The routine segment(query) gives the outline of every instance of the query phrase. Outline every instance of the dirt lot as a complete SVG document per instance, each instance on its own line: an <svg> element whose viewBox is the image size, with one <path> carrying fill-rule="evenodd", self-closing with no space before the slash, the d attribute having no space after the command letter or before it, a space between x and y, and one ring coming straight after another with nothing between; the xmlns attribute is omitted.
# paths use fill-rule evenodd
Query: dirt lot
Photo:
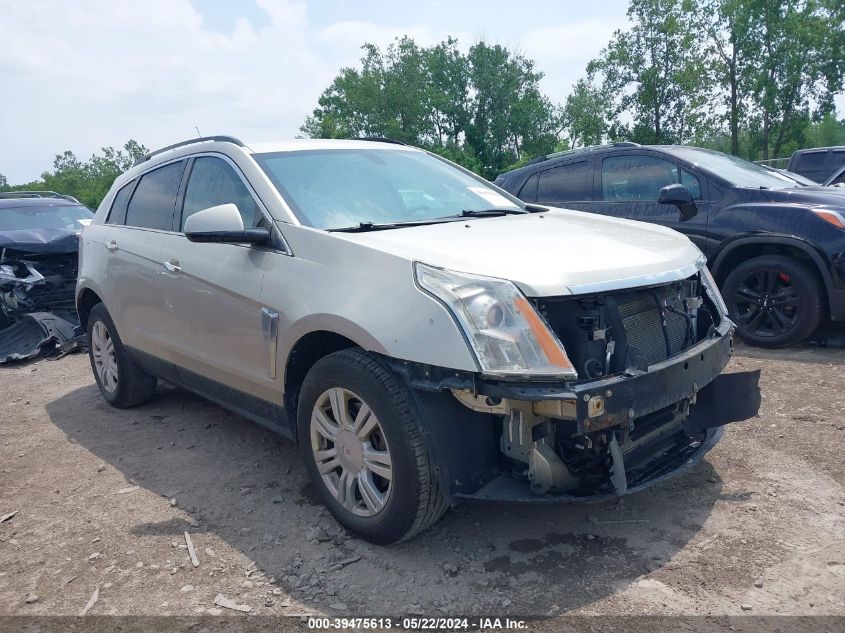
<svg viewBox="0 0 845 633"><path fill-rule="evenodd" d="M98 597L89 614L218 614L213 600L220 593L258 614L334 613L339 614L477 613L520 614L845 614L845 350L804 349L773 353L741 349L730 370L762 369L763 405L759 418L728 427L725 439L702 464L684 476L620 502L563 506L465 505L453 509L434 528L411 542L388 548L373 546L345 534L312 498L296 448L268 432L187 393L163 388L154 403L122 412L108 407L97 392L85 355L0 368L0 515L18 512L0 525L0 614L79 614L97 589ZM184 531L190 534L200 566L193 567L185 543Z"/></svg>

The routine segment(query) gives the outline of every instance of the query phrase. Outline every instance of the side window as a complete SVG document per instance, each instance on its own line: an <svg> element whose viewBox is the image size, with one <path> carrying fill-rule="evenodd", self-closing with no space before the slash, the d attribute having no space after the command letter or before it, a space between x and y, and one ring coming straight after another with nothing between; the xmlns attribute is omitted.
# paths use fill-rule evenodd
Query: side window
<svg viewBox="0 0 845 633"><path fill-rule="evenodd" d="M241 179L231 166L221 159L213 157L198 157L193 164L185 193L180 230L183 230L185 221L189 216L201 210L218 205L229 203L236 204L242 217L245 228L254 228L265 225L264 217L255 200Z"/></svg>
<svg viewBox="0 0 845 633"><path fill-rule="evenodd" d="M701 187L700 182L697 177L682 169L680 179L680 184L684 185L690 192L694 200L701 200L702 198Z"/></svg>
<svg viewBox="0 0 845 633"><path fill-rule="evenodd" d="M172 222L176 198L180 183L185 161L179 161L154 170L142 176L129 203L126 215L126 225L164 230L172 230Z"/></svg>
<svg viewBox="0 0 845 633"><path fill-rule="evenodd" d="M535 173L528 179L521 189L518 196L520 199L526 202L536 202L537 188L539 178L539 174Z"/></svg>
<svg viewBox="0 0 845 633"><path fill-rule="evenodd" d="M828 156L826 151L802 153L798 158L796 165L796 172L804 175L808 175L812 178L812 174L822 172L826 169Z"/></svg>
<svg viewBox="0 0 845 633"><path fill-rule="evenodd" d="M550 203L571 201L571 202L592 200L592 171L590 162L586 161L577 162L554 168L541 172L537 189L537 202L541 203L546 202Z"/></svg>
<svg viewBox="0 0 845 633"><path fill-rule="evenodd" d="M127 205L131 193L135 183L134 180L123 186L117 193L112 203L106 223L109 224L123 225L126 221Z"/></svg>
<svg viewBox="0 0 845 633"><path fill-rule="evenodd" d="M830 171L831 175L845 164L845 151L838 150L834 150L831 154L832 164L829 166L831 167Z"/></svg>
<svg viewBox="0 0 845 633"><path fill-rule="evenodd" d="M665 186L679 182L678 175L678 168L670 162L651 156L634 155L632 156L617 156L604 159L602 163L602 191L604 200L613 201L656 201L660 189ZM697 190L700 197L700 184Z"/></svg>

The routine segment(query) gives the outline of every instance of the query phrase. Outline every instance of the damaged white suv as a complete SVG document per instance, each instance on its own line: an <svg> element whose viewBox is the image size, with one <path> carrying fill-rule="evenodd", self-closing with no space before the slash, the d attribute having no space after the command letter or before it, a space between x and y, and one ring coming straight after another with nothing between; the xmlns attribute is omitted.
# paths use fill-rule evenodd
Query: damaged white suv
<svg viewBox="0 0 845 633"><path fill-rule="evenodd" d="M472 173L426 151L392 142L319 140L249 145L231 137L211 137L180 143L149 154L116 181L81 238L77 307L90 338L91 365L103 397L117 408L138 405L153 397L158 378L187 388L299 442L309 475L327 507L343 525L373 542L388 543L409 538L434 523L450 505L464 499L571 501L627 493L695 464L719 440L722 424L754 414L755 376L719 375L730 357L732 324L699 250L681 234L653 225L525 204Z"/></svg>

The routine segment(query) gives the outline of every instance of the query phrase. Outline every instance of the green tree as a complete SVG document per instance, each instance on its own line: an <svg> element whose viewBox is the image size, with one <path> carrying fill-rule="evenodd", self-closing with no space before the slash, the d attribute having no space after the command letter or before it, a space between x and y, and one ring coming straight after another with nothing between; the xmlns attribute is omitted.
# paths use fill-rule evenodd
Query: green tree
<svg viewBox="0 0 845 633"><path fill-rule="evenodd" d="M603 94L616 96L611 102L617 129L632 140L648 143L681 143L704 136L711 122L710 114L704 106L707 100L705 59L698 46L692 18L696 8L692 0L631 0L627 14L632 26L626 31L617 30L599 57L587 66L590 77L601 78ZM630 127L621 120L625 115L633 118Z"/></svg>
<svg viewBox="0 0 845 633"><path fill-rule="evenodd" d="M0 191L8 191L8 182L6 177L2 174L0 174Z"/></svg>
<svg viewBox="0 0 845 633"><path fill-rule="evenodd" d="M563 108L561 124L566 133L569 147L573 147L600 144L608 135L610 131L611 120L613 113L608 106L609 101L608 97L601 88L597 87L587 79L580 79L575 85L572 91L568 96Z"/></svg>
<svg viewBox="0 0 845 633"><path fill-rule="evenodd" d="M493 177L508 165L524 156L551 151L556 144L559 131L559 117L554 106L539 90L542 74L535 71L533 62L500 46L479 42L465 55L460 52L453 37L433 47L419 47L411 38L403 37L383 50L371 44L364 45L360 69L344 68L319 98L318 106L300 129L306 136L324 138L347 138L367 136L383 136L428 148L488 177Z"/></svg>
<svg viewBox="0 0 845 633"><path fill-rule="evenodd" d="M80 161L73 152L68 150L56 156L53 163L53 170L44 172L40 181L11 186L6 185L8 190L47 190L74 196L84 204L92 208L96 208L110 188L116 177L131 167L134 162L149 150L131 138L120 150L110 147L102 148L101 154L95 154L86 162Z"/></svg>

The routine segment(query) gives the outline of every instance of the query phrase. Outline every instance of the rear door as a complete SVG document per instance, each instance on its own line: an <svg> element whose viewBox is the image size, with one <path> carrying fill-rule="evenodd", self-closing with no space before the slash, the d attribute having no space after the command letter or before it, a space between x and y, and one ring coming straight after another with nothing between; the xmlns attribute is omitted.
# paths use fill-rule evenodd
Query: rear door
<svg viewBox="0 0 845 633"><path fill-rule="evenodd" d="M583 159L561 165L557 165L539 172L536 184L536 203L579 210L587 210L593 198L593 160L591 156Z"/></svg>
<svg viewBox="0 0 845 633"><path fill-rule="evenodd" d="M168 269L162 278L171 320L181 323L182 339L179 351L179 365L197 374L254 395L270 399L267 346L262 329L261 288L268 249L241 244L195 243L188 241L183 232L185 220L193 213L219 204L234 203L240 211L245 228L272 228L255 194L234 163L224 155L209 155L196 156L189 165L187 179L179 199L175 232L167 237L161 256Z"/></svg>
<svg viewBox="0 0 845 633"><path fill-rule="evenodd" d="M597 199L589 209L601 214L664 225L686 234L700 248L704 250L709 209L706 179L694 173L692 169L675 161L659 156L641 153L607 154L597 159ZM672 205L657 203L658 191L669 184L682 183L691 193L698 209L697 215L690 220L682 221L679 209Z"/></svg>
<svg viewBox="0 0 845 633"><path fill-rule="evenodd" d="M108 253L105 286L108 308L123 342L144 352L161 357L167 357L172 333L167 326L165 300L160 288L162 238L171 232L176 198L186 161L180 160L151 170L121 189L117 194L106 223L110 227L105 246Z"/></svg>

